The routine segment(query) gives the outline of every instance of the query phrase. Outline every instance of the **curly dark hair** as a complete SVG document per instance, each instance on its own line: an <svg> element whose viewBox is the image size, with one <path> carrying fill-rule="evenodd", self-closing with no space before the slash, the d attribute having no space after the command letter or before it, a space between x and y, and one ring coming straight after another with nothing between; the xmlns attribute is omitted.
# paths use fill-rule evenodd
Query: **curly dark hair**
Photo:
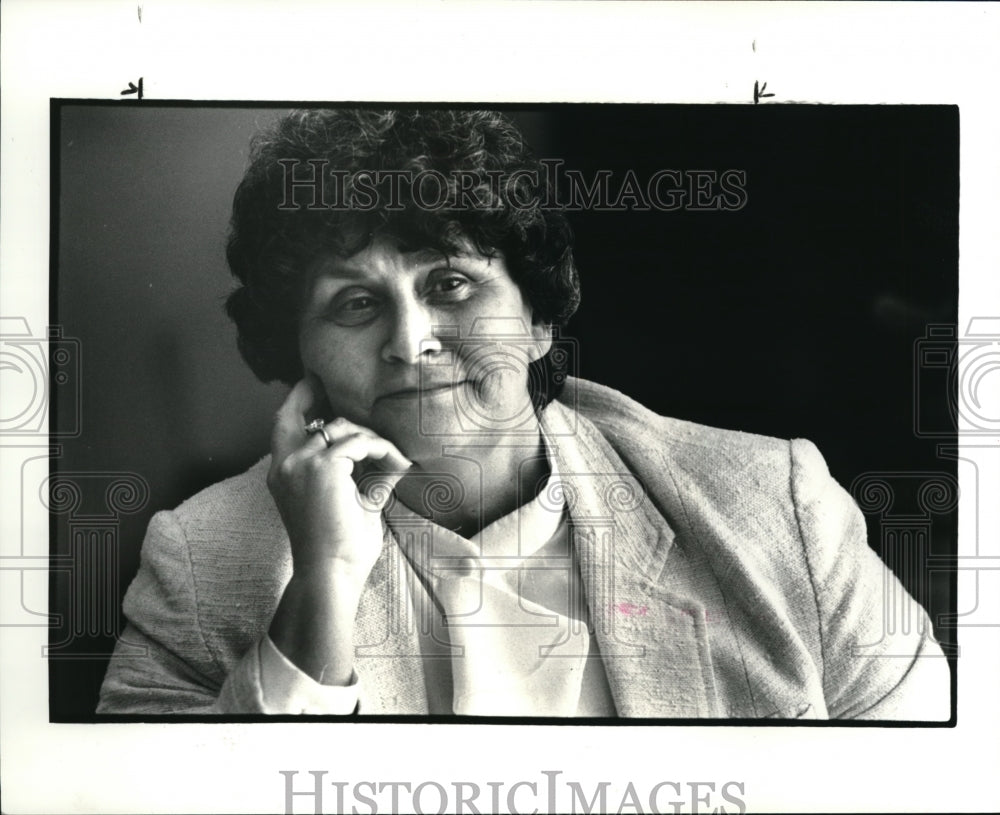
<svg viewBox="0 0 1000 815"><path fill-rule="evenodd" d="M306 270L320 254L333 252L345 258L365 248L377 234L389 236L407 248L430 248L454 256L466 240L488 258L502 252L510 273L540 323L561 328L580 304L579 281L572 253L572 234L565 216L550 203L545 173L511 120L498 112L461 109L437 110L313 109L293 112L253 140L249 166L235 194L227 254L231 271L241 284L228 298L225 309L237 326L240 353L260 380L293 383L303 376L297 338ZM529 391L537 410L559 394L565 377L565 354L548 354L529 370ZM397 184L395 193L380 186L374 197L358 178L365 173L387 176L400 171L436 182L433 207L420 185ZM323 179L322 191L298 182L291 188L292 200L287 200L289 169L294 179Z"/></svg>

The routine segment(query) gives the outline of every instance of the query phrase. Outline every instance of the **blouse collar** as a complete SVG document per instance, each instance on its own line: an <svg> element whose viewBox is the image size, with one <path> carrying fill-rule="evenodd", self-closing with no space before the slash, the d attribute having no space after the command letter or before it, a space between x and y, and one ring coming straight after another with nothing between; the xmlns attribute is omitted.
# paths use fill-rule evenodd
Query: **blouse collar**
<svg viewBox="0 0 1000 815"><path fill-rule="evenodd" d="M486 560L501 568L513 568L526 558L533 555L555 536L564 522L566 504L563 485L552 446L543 431L540 436L550 470L546 481L531 500L489 524L470 538L466 538L419 515L396 499L386 510L387 522L400 540L414 538L405 532L419 532L416 538L429 537L434 565L441 559L454 563L454 559L472 559L478 562Z"/></svg>

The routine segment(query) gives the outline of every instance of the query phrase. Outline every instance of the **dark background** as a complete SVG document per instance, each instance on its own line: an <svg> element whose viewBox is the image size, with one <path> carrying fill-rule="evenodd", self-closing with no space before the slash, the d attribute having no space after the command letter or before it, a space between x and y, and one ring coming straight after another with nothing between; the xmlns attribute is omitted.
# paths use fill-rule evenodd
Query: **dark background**
<svg viewBox="0 0 1000 815"><path fill-rule="evenodd" d="M821 448L835 477L848 488L862 473L956 472L955 462L937 457L937 440L914 433L914 406L934 426L948 427L947 384L915 386L915 346L931 325L956 323L958 283L958 109L940 106L665 106L572 105L511 109L540 156L562 159L589 179L600 168L645 179L660 169L745 170L747 203L740 211L572 212L584 302L565 334L578 341L577 367L581 376L615 387L662 414L768 435L809 438ZM243 173L250 136L282 113L274 108L142 104L53 104L53 322L81 344L80 401L61 398L56 405L56 427L81 417L82 433L66 440L55 471L91 484L134 472L149 486L142 508L117 515L104 574L119 602L106 608L106 626L74 631L74 577L54 571L49 596L63 623L51 631L50 698L52 721L85 721L91 717L120 618L120 599L134 575L145 526L154 511L171 507L214 481L238 473L267 452L271 414L285 396L282 386L259 384L241 361L221 305L232 286L223 253L232 194ZM888 559L936 620L953 606L951 578L904 569ZM101 511L99 494L75 512L52 515L53 554L66 555L73 530ZM930 553L945 557L955 552L955 513L933 515ZM893 513L921 513L912 491L900 488ZM881 553L884 518L869 515L869 543ZM938 638L949 643L954 632L939 627Z"/></svg>

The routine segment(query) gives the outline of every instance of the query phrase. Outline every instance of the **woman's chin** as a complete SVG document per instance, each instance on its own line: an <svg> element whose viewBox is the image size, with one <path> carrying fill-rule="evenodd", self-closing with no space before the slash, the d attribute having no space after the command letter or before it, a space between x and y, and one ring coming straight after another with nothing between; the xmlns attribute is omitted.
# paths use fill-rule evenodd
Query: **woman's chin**
<svg viewBox="0 0 1000 815"><path fill-rule="evenodd" d="M444 447L473 443L478 434L474 430L470 431L459 415L453 402L449 401L445 404L436 404L436 400L420 405L416 400L395 402L386 402L373 416L372 429L394 443L404 455L414 462L430 458L441 458Z"/></svg>
<svg viewBox="0 0 1000 815"><path fill-rule="evenodd" d="M379 403L372 416L374 430L394 443L414 463L431 460L439 460L452 452L453 448L468 446L489 447L503 438L530 432L537 424L537 418L526 395L522 404L486 404L472 400L463 392L456 398L433 397L422 400L392 400Z"/></svg>
<svg viewBox="0 0 1000 815"><path fill-rule="evenodd" d="M457 430L450 433L395 432L385 436L411 461L419 465L442 459L446 454L446 449L467 444L473 439Z"/></svg>

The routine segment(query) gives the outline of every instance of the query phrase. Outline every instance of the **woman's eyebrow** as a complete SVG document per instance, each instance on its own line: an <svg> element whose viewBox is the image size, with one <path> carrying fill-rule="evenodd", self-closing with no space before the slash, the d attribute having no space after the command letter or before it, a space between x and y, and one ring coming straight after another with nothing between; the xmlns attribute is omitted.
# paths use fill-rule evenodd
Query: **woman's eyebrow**
<svg viewBox="0 0 1000 815"><path fill-rule="evenodd" d="M317 275L323 277L353 280L362 280L373 276L365 264L352 262L351 258L337 258L323 263L316 271ZM403 253L407 268L425 267L443 263L450 265L450 257L432 248Z"/></svg>
<svg viewBox="0 0 1000 815"><path fill-rule="evenodd" d="M326 265L317 270L317 274L321 277L354 280L362 279L368 276L366 272L361 268L336 264L338 265Z"/></svg>
<svg viewBox="0 0 1000 815"><path fill-rule="evenodd" d="M319 266L315 273L320 277L351 280L364 280L374 276L366 264L358 263L352 263L350 259L337 258L333 260L328 260Z"/></svg>
<svg viewBox="0 0 1000 815"><path fill-rule="evenodd" d="M449 264L451 259L449 256L437 250L426 248L404 253L404 256L410 265L433 265L442 263Z"/></svg>

